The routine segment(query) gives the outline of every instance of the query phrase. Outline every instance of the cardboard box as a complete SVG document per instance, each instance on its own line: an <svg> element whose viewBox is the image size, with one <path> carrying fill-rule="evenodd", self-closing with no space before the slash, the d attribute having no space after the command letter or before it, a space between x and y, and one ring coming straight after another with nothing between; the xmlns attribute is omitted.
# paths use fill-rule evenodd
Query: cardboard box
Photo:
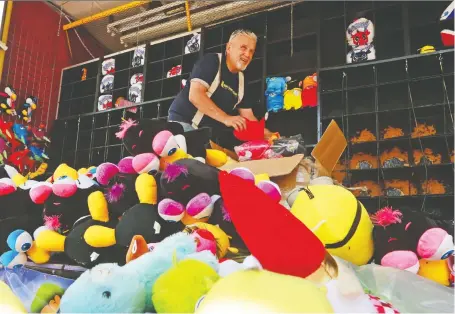
<svg viewBox="0 0 455 314"><path fill-rule="evenodd" d="M312 178L320 176L330 176L334 168L345 149L347 145L347 141L342 131L334 120L332 120L318 143L313 150L311 154L315 162L301 154L283 158L273 159L268 159L240 162L231 162L219 168L228 171L240 167L246 167L256 175L267 173L271 180L279 185L284 200L289 193L298 186L306 186ZM218 149L224 151L234 160L239 160L234 152L224 149L213 143L211 143L213 149Z"/></svg>

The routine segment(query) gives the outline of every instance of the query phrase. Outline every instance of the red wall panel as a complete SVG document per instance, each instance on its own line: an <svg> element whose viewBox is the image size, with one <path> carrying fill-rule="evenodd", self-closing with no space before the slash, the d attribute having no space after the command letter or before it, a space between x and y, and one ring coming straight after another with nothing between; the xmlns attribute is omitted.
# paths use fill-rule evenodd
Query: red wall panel
<svg viewBox="0 0 455 314"><path fill-rule="evenodd" d="M62 29L62 25L68 23L65 17L44 2L30 1L15 1L14 3L7 45L8 49L6 54L2 78L0 86L2 90L7 85L11 85L16 91L18 95L16 106L22 104L27 96L32 95L38 98L38 109L33 113L32 124L37 125L41 122L45 122L49 130L56 114L62 68L89 60L94 58L86 50L78 39L74 30L69 30L69 38L72 55L70 51L66 34ZM96 58L109 53L82 28L76 28L85 45Z"/></svg>

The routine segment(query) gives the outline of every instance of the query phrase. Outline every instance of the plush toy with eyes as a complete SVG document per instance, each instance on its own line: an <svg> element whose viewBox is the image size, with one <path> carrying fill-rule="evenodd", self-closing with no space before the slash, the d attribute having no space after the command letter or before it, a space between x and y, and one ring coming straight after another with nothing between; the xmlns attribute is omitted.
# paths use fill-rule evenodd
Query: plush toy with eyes
<svg viewBox="0 0 455 314"><path fill-rule="evenodd" d="M48 252L37 247L30 234L26 231L19 229L17 229L10 234L7 239L7 243L10 250L4 253L0 257L0 264L7 268L13 269L22 267L27 261L27 257L31 259L34 262L38 264L46 263L51 258Z"/></svg>
<svg viewBox="0 0 455 314"><path fill-rule="evenodd" d="M94 247L87 243L84 239L85 232L92 226L97 226L111 228L115 228L118 220L109 216L107 201L101 191L91 192L87 200L90 213L89 217L83 217L76 222L66 236L44 227L39 228L35 233L35 239L38 247L49 252L65 252L69 258L78 264L84 267L92 267L100 263L111 262L124 263L126 251L123 247L114 244L103 247Z"/></svg>
<svg viewBox="0 0 455 314"><path fill-rule="evenodd" d="M453 237L447 231L440 227L439 222L427 217L423 214L411 211L394 210L390 207L385 207L372 215L372 220L375 225L373 233L375 246L374 260L383 266L392 267L410 271L416 274L419 270L419 259L423 259L434 261L448 258L453 252L454 248Z"/></svg>
<svg viewBox="0 0 455 314"><path fill-rule="evenodd" d="M114 216L120 217L126 210L139 203L139 199L135 190L135 182L138 176L138 174L133 167L133 157L125 157L116 165L112 163L104 163L98 166L95 173L96 180L100 185L103 190L109 205L109 212Z"/></svg>
<svg viewBox="0 0 455 314"><path fill-rule="evenodd" d="M15 110L15 102L17 98L17 95L15 91L11 86L7 86L6 88L5 86L4 92L0 92L0 113L5 113L9 115L13 115L16 113Z"/></svg>
<svg viewBox="0 0 455 314"><path fill-rule="evenodd" d="M292 79L289 77L273 77L269 78L266 78L266 85L267 85L265 93L267 104L267 111L272 112L277 112L283 109L284 103L284 93L287 89L287 83Z"/></svg>
<svg viewBox="0 0 455 314"><path fill-rule="evenodd" d="M156 119L142 119L138 121L134 121L130 119L124 121L120 127L120 132L116 133L117 138L122 139L123 144L130 154L134 156L144 153L153 153L160 158L160 167L163 171L168 164L183 158L195 158L217 167L224 165L227 161L227 155L221 151L210 149L206 149L210 136L209 129L201 129L188 132L184 132L183 128L179 123Z"/></svg>
<svg viewBox="0 0 455 314"><path fill-rule="evenodd" d="M157 186L156 179L151 175L147 173L141 173L135 181L136 192L139 199L139 203L126 210L117 225L95 225L90 227L84 232L83 237L90 246L97 248L103 248L117 245L123 248L128 248L133 238L139 235L143 237L147 243L155 243L159 242L169 235L182 230L183 226L179 224L168 222L161 218L157 209ZM123 259L127 255L124 254Z"/></svg>
<svg viewBox="0 0 455 314"><path fill-rule="evenodd" d="M43 222L48 228L56 231L62 234L67 234L71 229L76 221L83 217L86 217L90 215L87 203L87 198L91 193L100 189L96 182L90 179L85 175L78 174L76 170L65 164L61 164L55 171L53 176L46 181L37 183L30 189L29 198L36 204L43 206L42 215L43 213Z"/></svg>
<svg viewBox="0 0 455 314"><path fill-rule="evenodd" d="M33 96L29 96L26 100L26 102L21 106L17 108L17 116L18 116L20 120L22 120L27 123L31 122L32 114L33 111L37 109L37 101L36 97Z"/></svg>
<svg viewBox="0 0 455 314"><path fill-rule="evenodd" d="M346 31L346 39L352 50L348 52L347 57L347 63L354 63L372 60L376 60L375 49L373 42L375 33L373 24L369 19L364 18L357 19L349 25Z"/></svg>

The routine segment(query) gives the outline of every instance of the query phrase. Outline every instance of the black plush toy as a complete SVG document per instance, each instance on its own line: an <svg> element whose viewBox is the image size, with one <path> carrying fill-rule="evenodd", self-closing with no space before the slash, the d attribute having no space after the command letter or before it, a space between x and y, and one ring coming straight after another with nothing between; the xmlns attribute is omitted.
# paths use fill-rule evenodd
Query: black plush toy
<svg viewBox="0 0 455 314"><path fill-rule="evenodd" d="M104 163L98 166L96 170L96 180L101 186L104 191L104 193L109 205L109 212L116 217L120 217L126 210L139 203L139 199L135 190L135 181L138 176L132 165L133 157L125 157L117 165L110 163Z"/></svg>
<svg viewBox="0 0 455 314"><path fill-rule="evenodd" d="M47 182L40 182L34 185L30 190L30 197L35 204L43 205L42 214L43 224L53 231L54 230L61 234L67 234L71 229L76 221L83 217L89 216L90 214L87 204L87 198L91 193L100 189L93 180L84 175L80 175L75 179L68 176L63 176L56 178L53 183Z"/></svg>
<svg viewBox="0 0 455 314"><path fill-rule="evenodd" d="M115 263L124 264L126 251L123 247L114 244L103 248L90 246L84 239L85 232L92 226L100 226L110 228L115 228L118 220L109 216L107 203L101 191L97 191L90 194L87 201L90 210L91 216L85 217L77 221L69 232L67 236L62 235L53 230L42 227L35 231L35 240L38 247L49 252L65 252L69 258L78 264L84 267L90 268L100 263Z"/></svg>
<svg viewBox="0 0 455 314"><path fill-rule="evenodd" d="M417 273L419 266L419 259L437 260L446 258L452 254L454 248L453 237L447 231L441 228L442 223L425 216L424 214L412 211L406 211L394 210L390 207L385 207L370 217L375 225L373 232L375 247L374 259L376 263L385 266L408 270Z"/></svg>
<svg viewBox="0 0 455 314"><path fill-rule="evenodd" d="M161 176L160 183L160 195L162 199L158 205L158 211L163 218L168 221L181 221L186 225L192 224L198 222L207 222L213 210L213 206L215 202L220 196L218 177L219 170L211 166L205 164L195 159L181 159L169 165Z"/></svg>
<svg viewBox="0 0 455 314"><path fill-rule="evenodd" d="M211 135L211 130L207 128L184 132L182 125L176 122L171 122L161 119L142 119L138 121L126 120L122 123L120 132L116 133L117 138L122 139L123 144L130 154L134 156L144 153L153 153L160 158L160 169L164 170L165 166L177 160L185 158L192 157L216 166L222 165L227 161L227 157L223 152L205 148L209 142Z"/></svg>
<svg viewBox="0 0 455 314"><path fill-rule="evenodd" d="M31 120L32 116L32 112L37 109L37 101L36 97L32 96L30 96L25 100L27 101L16 109L16 113L20 120L22 120L25 122L29 123Z"/></svg>
<svg viewBox="0 0 455 314"><path fill-rule="evenodd" d="M86 242L92 246L101 248L111 246L116 244L122 247L127 248L130 244L134 236L139 235L143 237L147 243L155 243L176 232L183 230L183 225L176 223L171 223L167 222L160 217L157 210L157 185L155 177L147 173L141 173L136 180L135 185L140 203L133 206L124 213L116 227L111 227L98 225L88 228L84 235Z"/></svg>

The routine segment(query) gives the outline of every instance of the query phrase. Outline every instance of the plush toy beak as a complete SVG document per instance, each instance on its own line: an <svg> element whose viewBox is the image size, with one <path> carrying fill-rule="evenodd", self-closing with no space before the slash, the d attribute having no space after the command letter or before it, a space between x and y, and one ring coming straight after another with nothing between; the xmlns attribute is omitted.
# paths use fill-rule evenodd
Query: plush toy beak
<svg viewBox="0 0 455 314"><path fill-rule="evenodd" d="M76 181L69 177L62 177L53 183L52 187L53 193L59 197L68 198L74 195L77 191L77 186Z"/></svg>
<svg viewBox="0 0 455 314"><path fill-rule="evenodd" d="M184 206L180 203L174 200L168 199L164 199L159 202L158 207L158 212L159 214L165 221L174 222L180 221L184 216L185 212L185 210Z"/></svg>
<svg viewBox="0 0 455 314"><path fill-rule="evenodd" d="M5 165L4 168L10 178L16 185L16 186L20 186L24 184L27 180L25 177L20 174L19 173L16 169L8 165Z"/></svg>
<svg viewBox="0 0 455 314"><path fill-rule="evenodd" d="M102 192L101 191L97 191L92 193L91 193L88 198L88 204L89 210L93 220L99 221L102 222L109 222L108 204Z"/></svg>
<svg viewBox="0 0 455 314"><path fill-rule="evenodd" d="M135 183L135 187L140 203L155 205L157 204L158 195L157 188L157 184L155 179L152 175L145 173L141 173L137 178Z"/></svg>
<svg viewBox="0 0 455 314"><path fill-rule="evenodd" d="M32 247L26 252L27 255L30 260L37 264L42 264L47 263L50 259L50 253L47 251L37 246L36 241L33 241Z"/></svg>
<svg viewBox="0 0 455 314"><path fill-rule="evenodd" d="M164 169L163 170L168 166L166 165L171 164L176 161L181 159L188 158L188 154L183 150L180 148L179 148L175 150L175 153L169 156L163 157L160 160L160 169Z"/></svg>
<svg viewBox="0 0 455 314"><path fill-rule="evenodd" d="M49 252L64 252L65 243L66 237L56 232L51 230L45 229L38 233L35 237L35 243L41 250L45 250Z"/></svg>
<svg viewBox="0 0 455 314"><path fill-rule="evenodd" d="M189 225L198 222L207 222L213 211L215 201L220 197L212 199L208 194L204 193L200 193L188 202L185 215L182 220L185 225Z"/></svg>
<svg viewBox="0 0 455 314"><path fill-rule="evenodd" d="M144 238L140 235L135 235L137 236L134 236L129 247L126 257L126 263L128 263L133 260L149 252L150 251L148 247L147 243Z"/></svg>
<svg viewBox="0 0 455 314"><path fill-rule="evenodd" d="M14 93L12 93L10 97L12 101L16 101L17 97L18 96Z"/></svg>
<svg viewBox="0 0 455 314"><path fill-rule="evenodd" d="M85 232L83 238L87 244L93 247L99 248L108 247L115 245L116 243L115 229L97 225L89 227Z"/></svg>

